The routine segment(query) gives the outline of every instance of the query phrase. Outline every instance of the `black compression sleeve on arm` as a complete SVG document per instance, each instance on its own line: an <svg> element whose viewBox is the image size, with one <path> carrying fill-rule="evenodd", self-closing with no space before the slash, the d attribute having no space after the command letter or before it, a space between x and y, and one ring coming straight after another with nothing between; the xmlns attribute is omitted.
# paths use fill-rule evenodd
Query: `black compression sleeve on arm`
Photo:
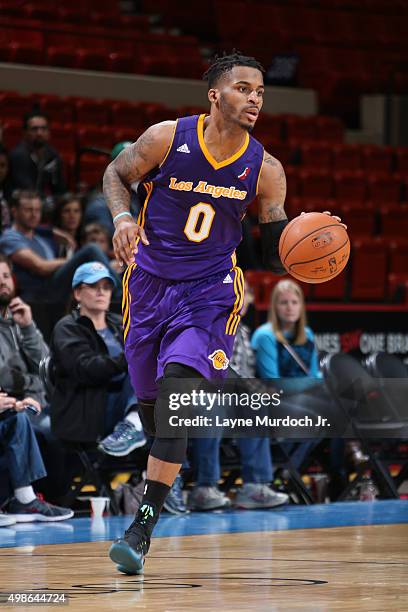
<svg viewBox="0 0 408 612"><path fill-rule="evenodd" d="M259 224L260 228L263 262L266 267L276 274L283 275L286 271L281 262L279 255L279 240L282 233L288 222L288 220L283 220L281 221L277 221Z"/></svg>

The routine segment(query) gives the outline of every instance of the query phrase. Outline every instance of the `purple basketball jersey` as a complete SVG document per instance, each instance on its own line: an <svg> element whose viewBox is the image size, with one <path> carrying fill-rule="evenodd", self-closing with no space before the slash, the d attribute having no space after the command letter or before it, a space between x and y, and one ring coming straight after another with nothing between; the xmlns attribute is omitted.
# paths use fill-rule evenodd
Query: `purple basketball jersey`
<svg viewBox="0 0 408 612"><path fill-rule="evenodd" d="M144 227L150 244L145 246L140 242L136 262L143 270L158 277L171 280L195 280L230 269L235 263L233 255L242 238L241 221L249 204L256 195L264 153L263 146L248 134L240 150L228 159L217 163L204 143L204 115L181 118L177 121L173 139L169 151L157 172L144 182L146 197L138 222Z"/></svg>

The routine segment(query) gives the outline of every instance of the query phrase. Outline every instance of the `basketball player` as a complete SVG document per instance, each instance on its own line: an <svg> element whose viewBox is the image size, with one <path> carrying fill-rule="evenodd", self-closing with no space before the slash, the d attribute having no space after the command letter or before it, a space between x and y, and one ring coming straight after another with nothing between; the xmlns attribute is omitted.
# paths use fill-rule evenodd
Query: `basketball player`
<svg viewBox="0 0 408 612"><path fill-rule="evenodd" d="M262 66L253 58L234 53L217 58L204 76L209 86L210 116L192 116L153 125L132 145L126 148L108 167L104 176L104 192L116 227L113 242L116 257L125 266L123 307L126 354L133 386L139 401L139 413L146 432L154 437L157 423L165 416L168 405L161 389L166 382L176 379L225 377L243 302L244 281L242 272L236 264L235 250L241 239L241 220L250 202L258 195L261 239L265 262L278 275L284 272L278 254L279 238L287 222L284 206L286 187L285 173L280 162L264 150L262 145L250 135L262 107L264 90ZM140 509L124 536L111 545L110 556L120 571L130 574L142 573L144 560L150 544L150 537L168 493L185 457L187 439L184 433L178 438L155 437L148 460L146 485ZM130 188L136 181L144 191L145 199L137 223L129 212Z"/></svg>

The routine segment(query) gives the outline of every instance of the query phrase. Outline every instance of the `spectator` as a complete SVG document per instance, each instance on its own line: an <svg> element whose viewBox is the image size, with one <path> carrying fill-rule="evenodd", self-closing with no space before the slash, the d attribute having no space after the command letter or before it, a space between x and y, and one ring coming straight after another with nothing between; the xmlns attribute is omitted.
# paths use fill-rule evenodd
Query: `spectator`
<svg viewBox="0 0 408 612"><path fill-rule="evenodd" d="M130 383L123 347L122 322L120 316L108 312L115 279L110 270L98 262L90 262L80 266L75 272L72 284L74 296L79 308L60 320L55 327L51 342L51 351L55 368L55 389L51 402L51 412L52 430L56 437L65 441L94 442L106 436L99 444L99 448L106 453L115 456L124 456L145 444L145 438L138 414L135 410L136 402Z"/></svg>
<svg viewBox="0 0 408 612"><path fill-rule="evenodd" d="M5 460L13 492L13 497L6 507L7 514L0 513L0 526L10 524L10 518L14 522L28 522L39 521L44 522L59 521L71 518L74 514L72 510L49 504L35 495L32 483L47 476L38 445L26 411L33 408L40 411L40 406L33 397L26 397L22 402L4 392L0 392L0 456Z"/></svg>
<svg viewBox="0 0 408 612"><path fill-rule="evenodd" d="M9 172L9 163L6 149L0 143L0 232L10 225L10 212L8 204L11 194L11 190Z"/></svg>
<svg viewBox="0 0 408 612"><path fill-rule="evenodd" d="M3 233L0 239L0 252L8 256L13 262L21 297L26 300L41 302L63 302L67 300L70 292L72 278L75 270L81 263L97 260L109 266L109 260L102 252L97 245L91 244L81 248L70 258L57 256L59 245L62 244L74 246L72 238L60 230L56 229L40 228L42 204L40 197L35 192L23 191L13 193L11 208L13 219L13 225ZM117 287L120 287L119 277L113 273L116 277Z"/></svg>
<svg viewBox="0 0 408 612"><path fill-rule="evenodd" d="M48 348L32 317L31 308L20 298L16 296L10 261L5 256L0 254L0 385L13 395L33 397L43 408L45 404L45 393L38 372L40 360L48 354Z"/></svg>
<svg viewBox="0 0 408 612"><path fill-rule="evenodd" d="M112 237L115 229L112 220L112 216L107 205L102 189L102 184L91 195L86 206L84 218L86 224L95 222L101 224L108 230L110 239ZM140 208L140 204L136 193L137 185L136 183L132 188L131 197L131 211L136 217ZM120 142L115 145L111 152L111 162L121 153L123 149L133 143L130 142Z"/></svg>
<svg viewBox="0 0 408 612"><path fill-rule="evenodd" d="M280 386L293 395L288 400L299 409L308 409L313 412L329 417L329 423L336 424L337 410L323 382L318 382L322 377L318 362L318 354L312 330L306 324L306 312L302 288L292 280L285 279L278 282L272 291L268 322L258 328L252 338L252 346L256 352L256 364L259 377L267 379L280 379ZM345 484L344 465L344 440L332 439L330 443L330 471L332 495ZM291 453L291 460L298 469L306 457L319 443L321 439L311 439L301 441L295 449L293 442L287 442L287 451Z"/></svg>
<svg viewBox="0 0 408 612"><path fill-rule="evenodd" d="M54 208L53 222L54 228L58 228L71 236L76 251L80 243L83 214L83 206L80 196L68 192L58 199Z"/></svg>
<svg viewBox="0 0 408 612"><path fill-rule="evenodd" d="M24 116L23 124L24 138L10 153L11 181L13 189L35 190L43 197L55 196L66 192L66 187L63 175L63 166L62 161L57 151L49 145L50 131L48 117L39 110L34 110Z"/></svg>
<svg viewBox="0 0 408 612"><path fill-rule="evenodd" d="M82 233L82 245L91 244L93 243L98 245L102 251L109 259L111 268L119 274L122 272L121 267L118 261L113 254L111 238L108 230L104 225L94 222L96 223L90 223L85 226Z"/></svg>

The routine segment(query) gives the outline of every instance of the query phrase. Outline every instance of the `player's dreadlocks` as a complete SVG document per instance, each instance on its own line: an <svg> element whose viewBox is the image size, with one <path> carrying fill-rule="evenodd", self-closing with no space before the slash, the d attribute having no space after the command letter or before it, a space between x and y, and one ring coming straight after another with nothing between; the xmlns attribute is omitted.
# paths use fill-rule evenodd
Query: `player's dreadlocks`
<svg viewBox="0 0 408 612"><path fill-rule="evenodd" d="M219 78L225 73L229 71L235 66L245 66L257 69L264 73L265 71L264 67L253 57L243 55L240 51L233 49L232 53L228 54L224 51L222 55L215 56L215 59L203 76L203 80L207 80L209 89L213 87Z"/></svg>

